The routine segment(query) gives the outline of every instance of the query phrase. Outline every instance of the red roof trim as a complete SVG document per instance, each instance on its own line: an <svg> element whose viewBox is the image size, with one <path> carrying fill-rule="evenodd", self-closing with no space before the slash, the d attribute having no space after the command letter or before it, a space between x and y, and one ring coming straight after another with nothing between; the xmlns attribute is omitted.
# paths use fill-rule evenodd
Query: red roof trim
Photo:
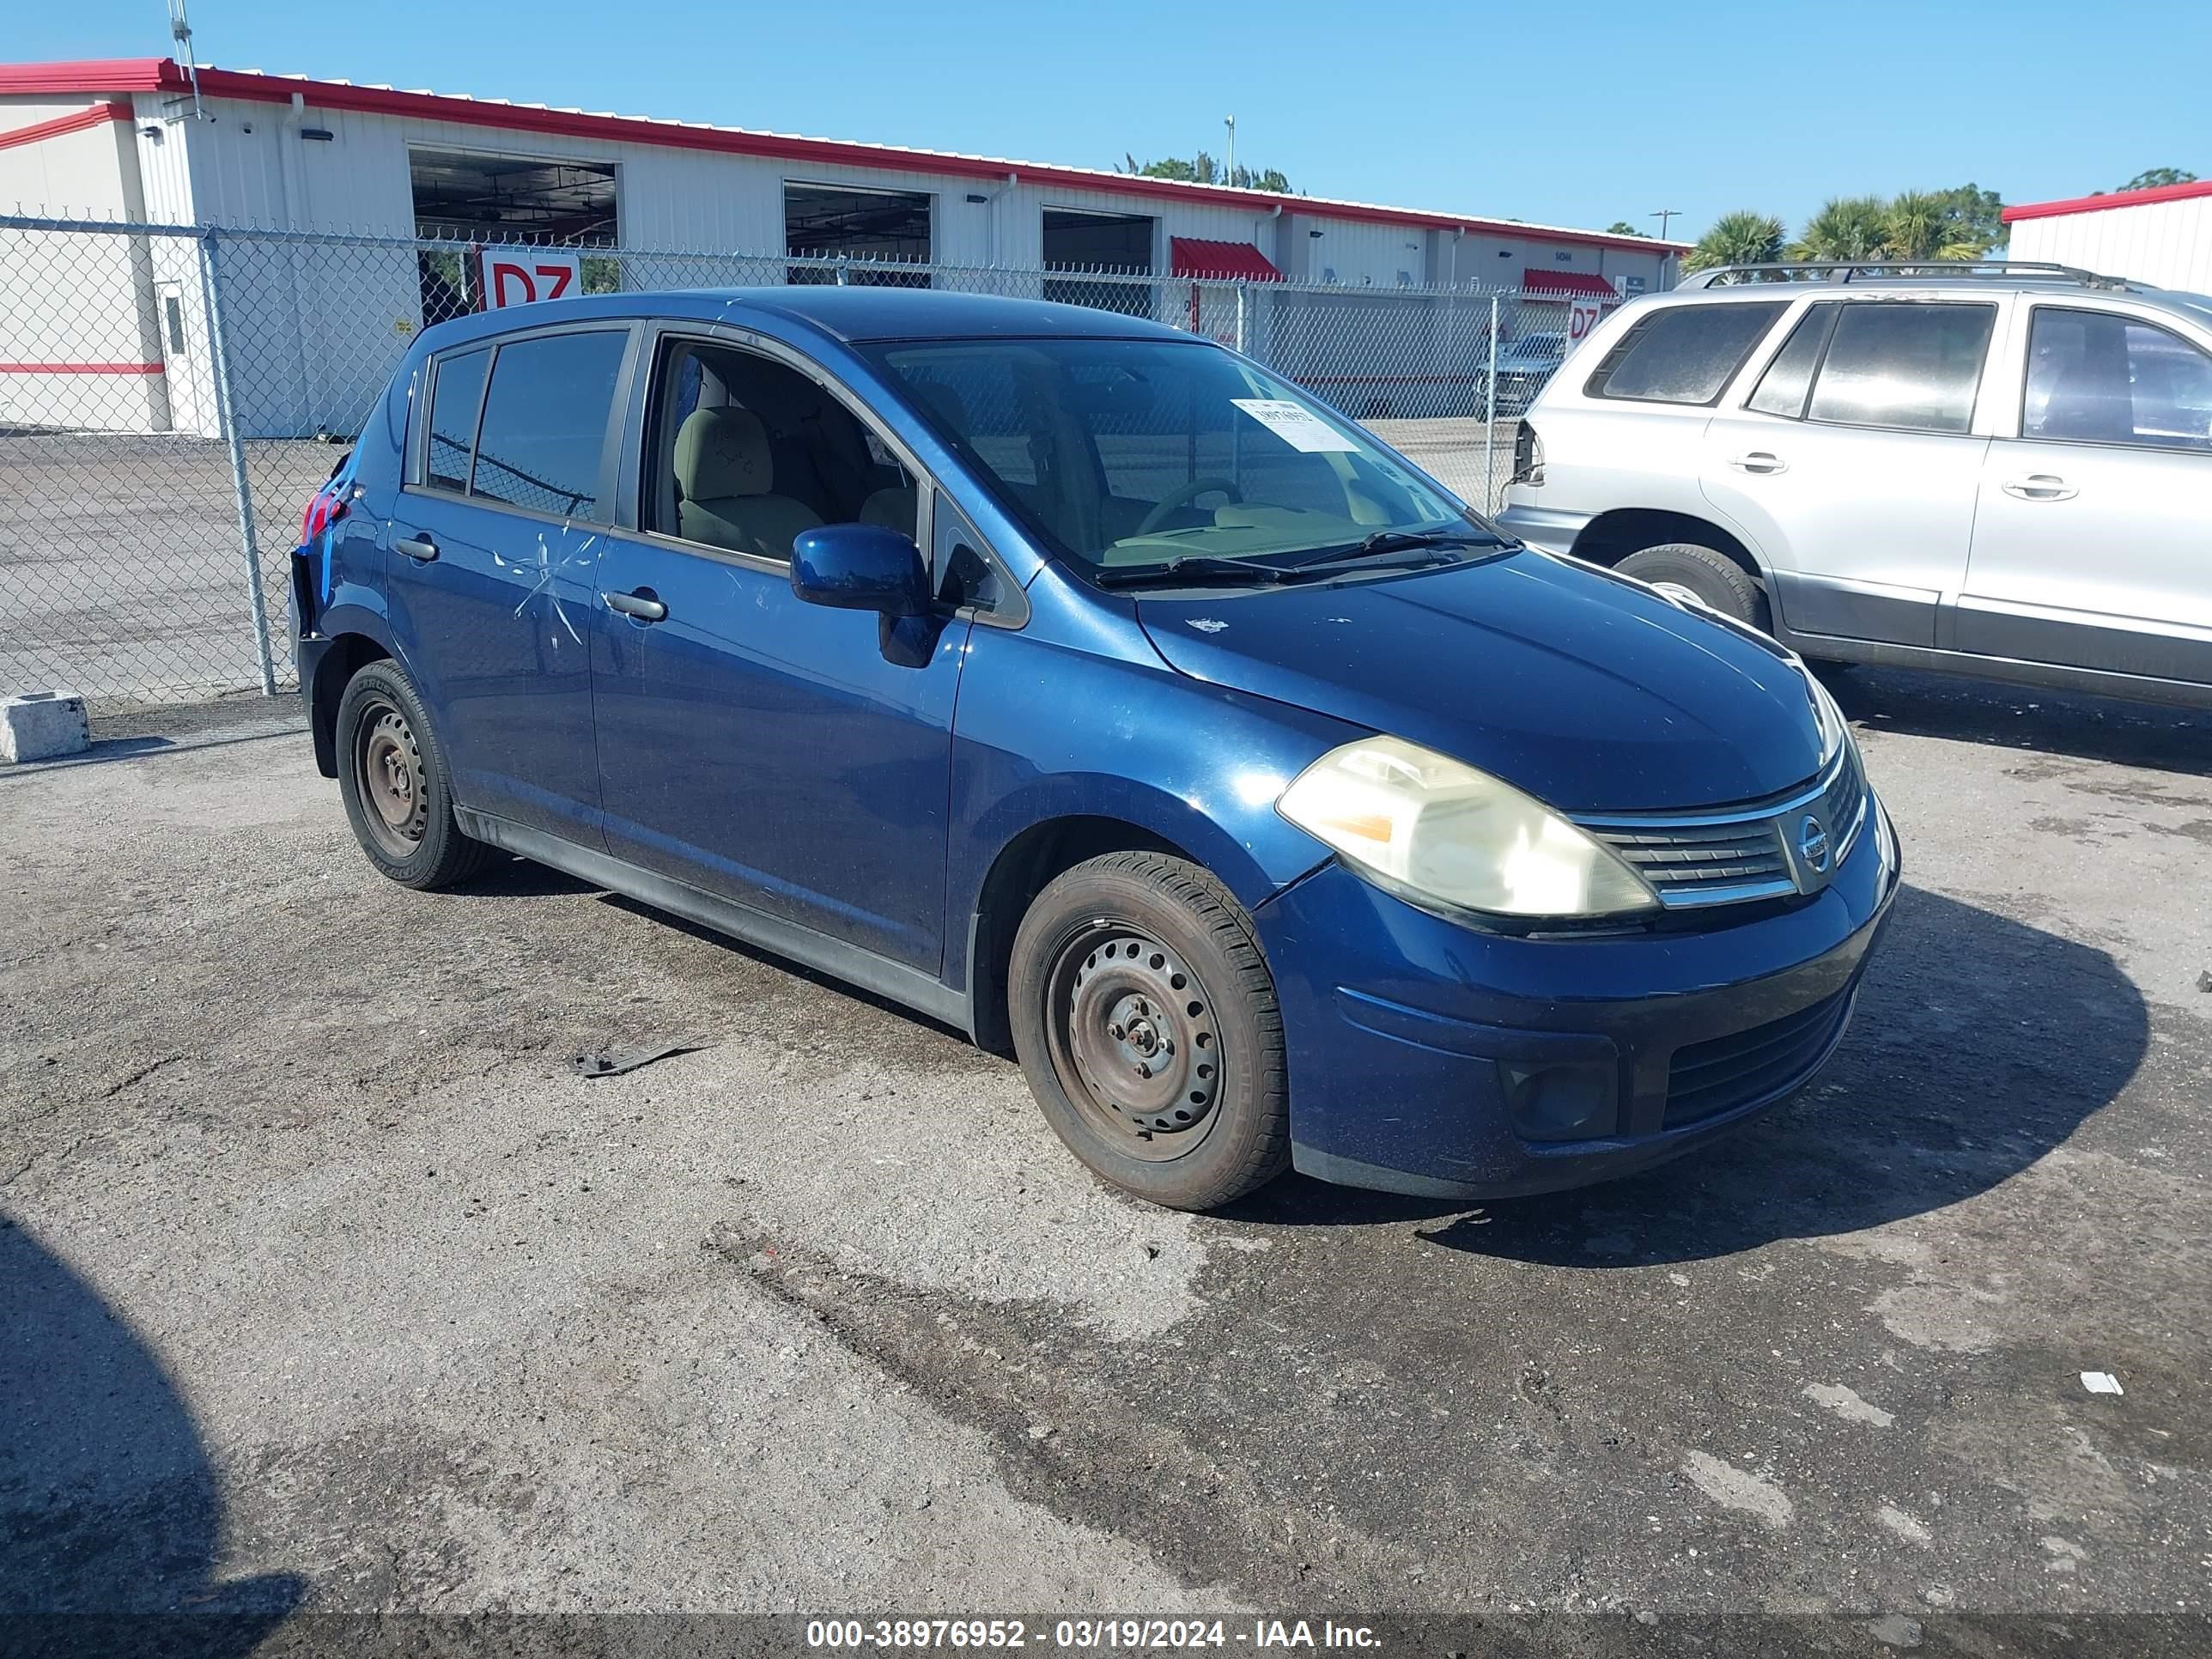
<svg viewBox="0 0 2212 1659"><path fill-rule="evenodd" d="M476 126L868 168L922 171L957 177L999 179L1013 172L1023 182L1217 206L1242 206L1259 214L1280 210L1331 219L1524 237L1535 240L1660 253L1684 253L1691 245L1530 226L1518 222L1409 210L1115 174L1091 170L763 133L732 128L577 112L204 67L198 76L205 96L287 104L296 93L318 107L441 120ZM0 94L62 91L186 91L190 86L180 66L167 58L0 66Z"/></svg>
<svg viewBox="0 0 2212 1659"><path fill-rule="evenodd" d="M1530 294L1553 294L1595 297L1617 303L1622 297L1608 279L1589 273L1529 268L1523 270L1522 291Z"/></svg>
<svg viewBox="0 0 2212 1659"><path fill-rule="evenodd" d="M1283 274L1253 243L1171 236L1171 276L1176 277L1283 281Z"/></svg>
<svg viewBox="0 0 2212 1659"><path fill-rule="evenodd" d="M66 134L108 124L129 122L134 118L131 106L122 102L109 101L94 104L86 109L39 123L0 132L0 150L26 145Z"/></svg>
<svg viewBox="0 0 2212 1659"><path fill-rule="evenodd" d="M2112 192L2077 198L2011 206L2002 210L2002 222L2008 224L2022 221L2212 196L2212 180L2200 180L2188 183Z"/></svg>

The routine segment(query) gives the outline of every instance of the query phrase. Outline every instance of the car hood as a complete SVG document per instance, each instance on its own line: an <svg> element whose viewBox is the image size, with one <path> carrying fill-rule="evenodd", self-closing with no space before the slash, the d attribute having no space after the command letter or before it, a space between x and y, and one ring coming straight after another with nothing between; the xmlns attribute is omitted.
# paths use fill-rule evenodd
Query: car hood
<svg viewBox="0 0 2212 1659"><path fill-rule="evenodd" d="M1474 765L1557 808L1575 812L1665 811L1718 805L1764 798L1812 778L1820 763L1820 728L1801 672L1776 647L1677 606L1623 579L1524 550L1468 566L1324 586L1285 586L1212 598L1143 597L1138 612L1149 637L1172 667L1195 678L1303 707L1420 744Z"/></svg>

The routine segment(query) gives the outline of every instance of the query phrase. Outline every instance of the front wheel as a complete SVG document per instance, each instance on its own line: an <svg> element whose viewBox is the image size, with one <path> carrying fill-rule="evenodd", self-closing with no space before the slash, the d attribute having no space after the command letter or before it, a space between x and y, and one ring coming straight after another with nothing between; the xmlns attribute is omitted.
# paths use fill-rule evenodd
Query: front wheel
<svg viewBox="0 0 2212 1659"><path fill-rule="evenodd" d="M1097 858L1062 873L1036 897L1016 934L1009 974L1009 1012L1017 1051L1031 1090L1054 1131L1084 1164L1106 1182L1164 1207L1207 1211L1270 1182L1290 1161L1283 1029L1271 977L1248 915L1209 872L1178 857L1128 851Z"/></svg>
<svg viewBox="0 0 2212 1659"><path fill-rule="evenodd" d="M1620 561L1615 568L1650 585L1674 598L1685 598L1764 632L1771 631L1771 615L1768 598L1757 580L1727 555L1710 548L1691 544L1668 544L1644 549Z"/></svg>

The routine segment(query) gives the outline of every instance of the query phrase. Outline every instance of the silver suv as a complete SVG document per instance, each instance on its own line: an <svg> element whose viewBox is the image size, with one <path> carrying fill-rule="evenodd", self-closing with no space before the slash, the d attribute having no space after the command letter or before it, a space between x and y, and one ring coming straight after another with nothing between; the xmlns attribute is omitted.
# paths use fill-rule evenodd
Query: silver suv
<svg viewBox="0 0 2212 1659"><path fill-rule="evenodd" d="M1680 289L1624 306L1577 349L1522 421L1502 523L1532 545L1608 566L1764 629L1809 659L1915 665L2212 707L2212 301L2057 266L1993 263L1934 272L1847 265L1738 267L1696 274Z"/></svg>

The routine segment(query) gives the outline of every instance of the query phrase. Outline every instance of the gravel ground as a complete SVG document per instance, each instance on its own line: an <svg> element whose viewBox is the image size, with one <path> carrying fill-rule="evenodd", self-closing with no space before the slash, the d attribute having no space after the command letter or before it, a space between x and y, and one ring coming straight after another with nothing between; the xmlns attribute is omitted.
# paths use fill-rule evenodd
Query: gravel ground
<svg viewBox="0 0 2212 1659"><path fill-rule="evenodd" d="M1992 1654L2002 1628L2069 1644L2094 1614L2202 1614L2212 1597L2211 994L2212 718L1863 671L1838 683L1904 837L1908 890L1850 1036L1816 1086L1713 1153L1622 1184L1472 1211L1283 1182L1225 1218L1151 1212L1097 1188L1051 1139L1012 1067L939 1029L550 872L514 864L462 895L416 896L374 878L282 705L137 719L89 761L0 775L8 908L0 957L0 1610L228 1610L255 1632L305 1612L1070 1609L1608 1613L1678 1628L1720 1613L1839 1617L1866 1644ZM605 1042L699 1045L626 1077L580 1080L569 1057ZM2144 1653L2190 1638L2121 1624L2111 1639Z"/></svg>

